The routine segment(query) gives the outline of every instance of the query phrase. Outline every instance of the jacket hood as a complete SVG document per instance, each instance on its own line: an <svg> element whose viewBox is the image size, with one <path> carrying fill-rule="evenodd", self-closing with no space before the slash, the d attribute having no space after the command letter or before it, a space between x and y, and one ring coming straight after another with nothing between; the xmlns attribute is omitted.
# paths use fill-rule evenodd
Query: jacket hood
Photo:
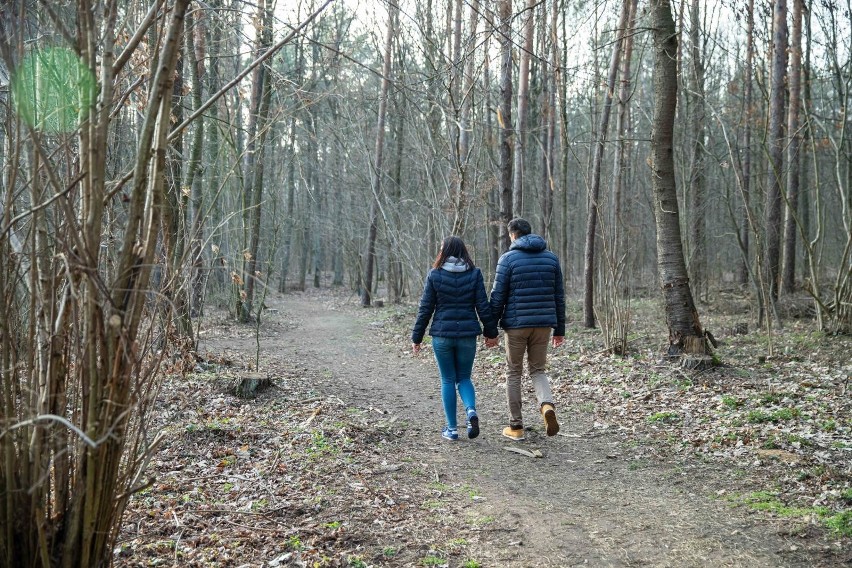
<svg viewBox="0 0 852 568"><path fill-rule="evenodd" d="M509 246L510 250L517 249L532 252L539 252L545 250L547 246L546 241L541 236L534 234L528 234L518 238Z"/></svg>
<svg viewBox="0 0 852 568"><path fill-rule="evenodd" d="M462 272L467 271L470 267L463 261L453 256L449 256L446 260L441 267L444 270L451 272Z"/></svg>

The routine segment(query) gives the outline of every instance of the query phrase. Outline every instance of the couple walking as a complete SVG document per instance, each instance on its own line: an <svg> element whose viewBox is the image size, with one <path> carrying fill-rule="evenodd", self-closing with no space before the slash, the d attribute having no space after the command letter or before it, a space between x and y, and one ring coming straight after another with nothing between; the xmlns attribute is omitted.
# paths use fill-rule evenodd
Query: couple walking
<svg viewBox="0 0 852 568"><path fill-rule="evenodd" d="M486 295L482 273L473 263L462 239L452 236L445 238L426 280L411 338L414 355L418 354L429 321L433 349L441 377L441 396L447 423L441 435L446 439L458 440L456 390L465 406L468 438L479 436L479 419L476 411L475 392L471 377L478 335L484 334L486 347L498 346L498 325L504 329L507 366L506 384L510 420L502 435L514 440L524 440L524 428L521 409L521 382L525 354L547 435L554 436L559 430L548 378L545 372L548 342L557 347L563 343L565 326L565 306L562 273L557 257L549 251L543 238L531 232L531 226L525 219L517 218L507 224L512 245L498 260L495 279L489 300Z"/></svg>

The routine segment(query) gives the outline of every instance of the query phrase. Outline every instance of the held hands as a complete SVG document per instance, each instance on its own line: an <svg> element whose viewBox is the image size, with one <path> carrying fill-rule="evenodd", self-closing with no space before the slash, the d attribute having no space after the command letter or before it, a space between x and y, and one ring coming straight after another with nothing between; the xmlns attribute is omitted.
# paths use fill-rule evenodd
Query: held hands
<svg viewBox="0 0 852 568"><path fill-rule="evenodd" d="M497 347L499 342L499 341L498 337L493 338L489 338L485 337L484 339L484 343L486 348L490 348Z"/></svg>
<svg viewBox="0 0 852 568"><path fill-rule="evenodd" d="M562 345L564 340L564 336L553 336L552 339L552 344L553 348L556 348Z"/></svg>

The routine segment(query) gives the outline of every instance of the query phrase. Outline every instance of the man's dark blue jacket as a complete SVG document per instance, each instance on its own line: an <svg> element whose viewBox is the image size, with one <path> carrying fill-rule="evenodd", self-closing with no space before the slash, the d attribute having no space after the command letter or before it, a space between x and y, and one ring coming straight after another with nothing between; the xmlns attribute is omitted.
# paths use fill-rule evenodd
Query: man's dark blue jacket
<svg viewBox="0 0 852 568"><path fill-rule="evenodd" d="M480 325L480 318L485 326L484 333L486 337L497 337L498 333L495 319L492 315L485 289L483 277L479 267L460 271L452 271L442 268L433 269L428 272L411 337L412 343L421 343L430 319L432 323L428 333L432 336L454 338L476 336L484 332Z"/></svg>
<svg viewBox="0 0 852 568"><path fill-rule="evenodd" d="M565 308L564 287L561 268L557 256L546 249L546 241L535 233L519 237L510 245L510 249L500 257L497 266L495 280L490 298L490 303L493 316L504 329L539 327L553 327L553 336L565 336Z"/></svg>

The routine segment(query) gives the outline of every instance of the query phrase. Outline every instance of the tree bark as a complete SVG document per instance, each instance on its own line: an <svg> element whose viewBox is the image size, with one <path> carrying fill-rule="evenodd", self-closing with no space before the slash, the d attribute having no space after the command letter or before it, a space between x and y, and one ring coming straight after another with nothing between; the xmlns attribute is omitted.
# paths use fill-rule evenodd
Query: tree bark
<svg viewBox="0 0 852 568"><path fill-rule="evenodd" d="M469 23L467 31L464 52L464 82L462 94L459 128L457 159L457 195L452 233L456 235L464 236L467 223L468 209L471 200L469 194L471 141L473 129L472 121L474 96L477 80L475 72L475 61L474 57L476 50L478 16L480 11L479 0L472 0L470 6ZM462 68L461 60L457 65Z"/></svg>
<svg viewBox="0 0 852 568"><path fill-rule="evenodd" d="M382 174L386 116L392 69L392 52L398 9L396 4L390 3L389 7L388 20L384 49L384 58L378 114L378 120L372 174L372 190L367 239L366 250L364 254L364 265L361 295L361 307L368 307L372 304L376 241L378 232L379 204L382 188Z"/></svg>
<svg viewBox="0 0 852 568"><path fill-rule="evenodd" d="M499 153L500 171L500 214L501 218L500 237L502 251L508 250L510 241L507 226L513 217L513 176L512 171L513 163L512 156L514 132L512 126L512 99L513 91L511 22L512 12L512 0L501 0L498 7L500 22L499 32L501 57L500 90L501 97L498 112L498 120L500 131L500 149Z"/></svg>
<svg viewBox="0 0 852 568"><path fill-rule="evenodd" d="M690 207L689 228L691 245L689 256L688 269L693 290L700 301L706 291L707 286L706 275L706 213L705 209L706 191L704 156L705 152L705 127L706 117L704 95L705 72L703 62L704 53L701 42L700 0L692 0L690 10L690 59L689 80L690 88L687 98L689 122L692 139L691 143L690 184L688 191Z"/></svg>
<svg viewBox="0 0 852 568"><path fill-rule="evenodd" d="M247 151L248 197L246 205L248 209L249 242L244 257L244 287L239 301L238 319L243 322L251 321L253 308L255 284L259 277L258 260L261 225L265 163L264 159L272 91L270 74L266 65L260 65L255 70L253 78L252 100L250 106L250 122L254 121L254 128L249 128L249 139ZM259 56L272 46L272 35L273 11L269 0L263 0L258 4L257 55Z"/></svg>
<svg viewBox="0 0 852 568"><path fill-rule="evenodd" d="M690 338L703 338L704 334L693 299L686 270L681 237L674 165L674 121L677 102L677 37L669 0L651 0L650 4L654 43L654 108L650 160L657 238L658 269L665 307L670 356L679 356L689 348L692 352L701 351L706 347L704 341L697 342Z"/></svg>
<svg viewBox="0 0 852 568"><path fill-rule="evenodd" d="M543 6L542 29L541 36L550 38L550 68L542 77L543 87L542 100L545 101L541 116L543 143L542 162L541 207L541 218L542 235L549 243L552 239L552 230L554 195L557 184L554 175L555 169L554 164L556 156L556 132L557 128L556 113L556 93L560 74L557 25L558 19L558 1L551 1L550 26L548 32L547 25L548 20L546 6Z"/></svg>
<svg viewBox="0 0 852 568"><path fill-rule="evenodd" d="M787 148L787 168L786 211L784 233L784 259L782 281L782 292L790 295L795 289L795 283L798 213L800 182L800 150L801 146L800 121L802 62L802 44L803 0L793 0L793 7L791 36L790 41L789 90L789 104L787 120L787 133L789 140Z"/></svg>
<svg viewBox="0 0 852 568"><path fill-rule="evenodd" d="M286 224L284 228L284 237L281 270L278 291L284 294L287 290L287 279L290 272L295 228L294 218L296 178L295 173L296 159L295 155L296 125L295 114L290 121L288 131L287 153L290 157L286 169L287 173L284 180L286 198L285 211Z"/></svg>
<svg viewBox="0 0 852 568"><path fill-rule="evenodd" d="M626 253L626 245L624 227L626 221L623 217L623 201L624 191L628 184L629 164L631 153L627 139L632 129L630 107L630 101L632 84L631 79L631 69L638 0L630 0L630 14L627 34L624 39L623 54L621 65L618 99L618 110L616 121L617 142L614 163L614 168L610 222L612 234L613 250L617 256Z"/></svg>
<svg viewBox="0 0 852 568"><path fill-rule="evenodd" d="M512 209L515 216L525 215L524 200L525 148L529 107L530 61L533 49L534 27L534 18L535 10L538 0L527 0L525 25L524 30L524 44L520 54L520 65L518 79L517 125L515 130L512 201Z"/></svg>
<svg viewBox="0 0 852 568"><path fill-rule="evenodd" d="M202 315L204 274L203 268L204 262L202 246L204 239L205 215L203 210L204 204L204 187L202 175L202 158L204 154L205 118L202 114L197 120L194 129L185 185L190 189L191 217L191 228L189 236L189 251L190 267L189 284L190 288L189 311L191 317ZM190 13L187 17L187 27L192 31L187 34L187 51L189 58L193 108L198 109L202 103L202 86L203 62L205 57L204 40L206 24L203 15L199 17L197 30L193 24L194 16Z"/></svg>
<svg viewBox="0 0 852 568"><path fill-rule="evenodd" d="M783 133L786 86L787 49L788 43L786 18L787 14L787 0L775 0L774 5L771 62L771 75L767 139L768 165L766 185L765 212L765 260L766 280L769 298L765 298L764 305L768 310L773 305L778 296L781 243L782 211L781 186L783 175L783 154L786 141Z"/></svg>
<svg viewBox="0 0 852 568"><path fill-rule="evenodd" d="M742 196L742 207L739 228L742 255L738 271L738 280L741 285L747 285L751 271L749 264L751 231L749 217L749 200L751 181L751 161L752 155L751 148L753 89L752 84L754 53L754 0L748 0L748 7L746 11L747 26L746 33L746 61L743 69L744 93L744 100L743 104L744 114L743 137L740 152L742 156L741 160Z"/></svg>
<svg viewBox="0 0 852 568"><path fill-rule="evenodd" d="M597 138L594 150L594 154L589 191L585 242L584 265L584 326L588 328L595 328L594 301L595 243L597 236L598 212L600 194L601 176L604 153L612 107L614 93L623 41L629 19L631 0L623 0L621 13L616 32L616 40L613 45Z"/></svg>

